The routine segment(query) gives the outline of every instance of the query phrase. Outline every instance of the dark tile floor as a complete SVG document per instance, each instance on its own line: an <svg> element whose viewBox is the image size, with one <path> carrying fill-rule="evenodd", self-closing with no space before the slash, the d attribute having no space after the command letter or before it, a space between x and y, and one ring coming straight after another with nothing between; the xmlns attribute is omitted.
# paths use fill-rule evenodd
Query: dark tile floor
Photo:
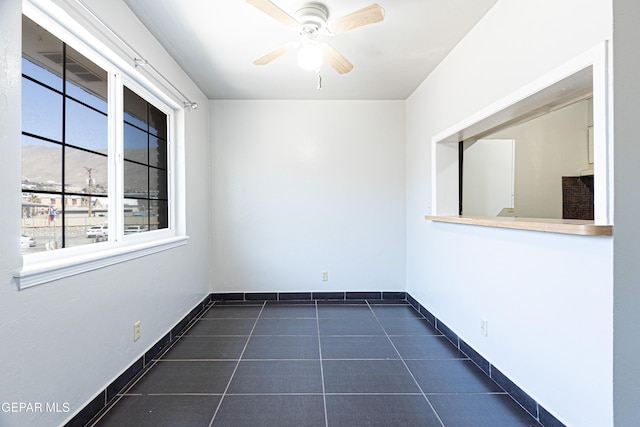
<svg viewBox="0 0 640 427"><path fill-rule="evenodd" d="M537 426L537 422L530 416L407 303L384 304L379 301L335 302L280 303L267 302L213 304L184 334L138 381L121 395L95 426L277 426L474 426Z"/></svg>

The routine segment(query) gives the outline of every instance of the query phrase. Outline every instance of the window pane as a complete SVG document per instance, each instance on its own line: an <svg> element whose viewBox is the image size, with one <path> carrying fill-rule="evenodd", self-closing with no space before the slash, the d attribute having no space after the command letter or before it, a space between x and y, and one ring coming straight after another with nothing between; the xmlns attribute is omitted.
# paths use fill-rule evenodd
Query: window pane
<svg viewBox="0 0 640 427"><path fill-rule="evenodd" d="M108 125L107 116L80 104L70 99L67 99L66 122L66 143L72 145L107 154L108 146Z"/></svg>
<svg viewBox="0 0 640 427"><path fill-rule="evenodd" d="M90 200L92 196L101 195L106 197L108 190L108 158L105 156L67 147L65 151L65 177L66 191L70 193L85 194ZM84 206L88 206L89 201L85 201ZM93 204L97 203L95 199L91 203Z"/></svg>
<svg viewBox="0 0 640 427"><path fill-rule="evenodd" d="M142 98L126 87L124 87L124 118L125 122L132 124L142 129L147 130L148 128L147 113L147 102Z"/></svg>
<svg viewBox="0 0 640 427"><path fill-rule="evenodd" d="M124 215L125 227L129 225L144 225L148 230L149 204L148 199L124 199Z"/></svg>
<svg viewBox="0 0 640 427"><path fill-rule="evenodd" d="M168 202L160 200L150 200L150 228L151 230L168 228Z"/></svg>
<svg viewBox="0 0 640 427"><path fill-rule="evenodd" d="M149 171L149 197L155 199L168 199L167 186L167 176L166 172L161 170L150 168Z"/></svg>
<svg viewBox="0 0 640 427"><path fill-rule="evenodd" d="M73 247L105 240L108 236L108 229L106 228L108 213L106 198L95 198L91 214L85 200L82 196L66 196L63 206L61 196L41 193L23 193L22 198L21 246L23 254L63 248L63 213L64 215L64 247ZM100 226L100 232L88 232L89 228Z"/></svg>
<svg viewBox="0 0 640 427"><path fill-rule="evenodd" d="M35 80L56 90L62 91L62 79L60 78L61 72L55 74L50 70L34 63L24 57L22 60L22 74L30 77Z"/></svg>
<svg viewBox="0 0 640 427"><path fill-rule="evenodd" d="M58 196L51 196L51 194L33 193L22 193L22 212L20 246L22 250L22 254L28 254L62 247L62 233L60 214L56 207L55 201L60 199ZM49 215L51 211L54 215Z"/></svg>
<svg viewBox="0 0 640 427"><path fill-rule="evenodd" d="M106 198L92 198L91 208L89 207L87 198L76 196L67 196L65 199L65 205L64 209L65 217L65 247L74 247L108 240L108 211L106 202Z"/></svg>
<svg viewBox="0 0 640 427"><path fill-rule="evenodd" d="M137 128L125 123L124 128L124 156L126 160L136 161L137 162L147 164L148 162L148 149L147 145L148 134Z"/></svg>
<svg viewBox="0 0 640 427"><path fill-rule="evenodd" d="M70 47L66 47L66 60L65 64L66 70L67 86L66 90L68 95L106 114L107 112L107 72Z"/></svg>
<svg viewBox="0 0 640 427"><path fill-rule="evenodd" d="M124 235L138 234L144 232L149 231L149 220L148 201L146 200L130 199L124 199Z"/></svg>
<svg viewBox="0 0 640 427"><path fill-rule="evenodd" d="M149 132L154 135L166 140L167 138L167 117L168 116L152 105L149 105Z"/></svg>
<svg viewBox="0 0 640 427"><path fill-rule="evenodd" d="M149 162L150 166L154 166L158 168L166 170L167 168L167 146L166 141L152 136L150 136L149 141Z"/></svg>
<svg viewBox="0 0 640 427"><path fill-rule="evenodd" d="M167 115L152 105L129 89L125 88L124 92L125 132L125 164L124 168L125 196L139 200L135 203L142 206L144 198L152 199L143 203L150 203L147 218L149 230L168 227L168 214L167 129ZM132 200L131 206L125 206L125 219L128 211L133 215L135 205ZM148 186L143 189L144 182ZM136 213L141 216L141 210Z"/></svg>
<svg viewBox="0 0 640 427"><path fill-rule="evenodd" d="M62 95L24 78L22 80L22 131L57 141L62 142Z"/></svg>
<svg viewBox="0 0 640 427"><path fill-rule="evenodd" d="M60 40L28 18L23 15L22 20L23 35L22 36L22 54L23 58L22 65L22 73L55 89L62 92L62 54L63 44Z"/></svg>
<svg viewBox="0 0 640 427"><path fill-rule="evenodd" d="M48 142L27 136L22 135L22 190L47 191L61 192L62 188L62 146L58 144Z"/></svg>
<svg viewBox="0 0 640 427"><path fill-rule="evenodd" d="M125 197L136 198L148 198L148 167L133 163L129 161L124 161L124 191Z"/></svg>

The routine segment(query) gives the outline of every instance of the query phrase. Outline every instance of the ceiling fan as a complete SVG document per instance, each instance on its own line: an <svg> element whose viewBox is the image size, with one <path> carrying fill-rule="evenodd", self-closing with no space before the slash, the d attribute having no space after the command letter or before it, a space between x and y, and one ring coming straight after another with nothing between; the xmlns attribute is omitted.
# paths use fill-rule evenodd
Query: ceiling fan
<svg viewBox="0 0 640 427"><path fill-rule="evenodd" d="M298 31L300 35L300 39L281 46L252 62L256 65L265 65L294 49L298 48L298 64L303 68L309 70L318 70L323 60L330 64L338 74L348 73L353 69L353 65L333 47L326 43L317 41L320 34L329 35L344 33L359 27L383 21L385 13L384 9L375 3L329 22L327 20L329 16L328 8L324 4L316 2L307 3L298 8L292 17L269 0L245 0L251 5L283 24Z"/></svg>

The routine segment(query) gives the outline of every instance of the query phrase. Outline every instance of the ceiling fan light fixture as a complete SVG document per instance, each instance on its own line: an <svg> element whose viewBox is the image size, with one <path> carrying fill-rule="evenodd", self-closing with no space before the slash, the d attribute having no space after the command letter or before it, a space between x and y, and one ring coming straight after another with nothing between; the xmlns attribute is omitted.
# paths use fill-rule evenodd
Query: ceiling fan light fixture
<svg viewBox="0 0 640 427"><path fill-rule="evenodd" d="M299 29L300 38L299 42L290 42L253 61L254 65L265 65L298 47L297 58L298 65L305 70L319 71L320 66L325 62L340 74L348 73L353 69L353 65L335 49L326 43L318 43L317 39L320 34L325 35L344 33L360 27L383 21L385 14L384 9L375 3L328 22L329 12L325 5L314 1L301 5L293 17L269 0L245 0L250 4L274 19L290 27Z"/></svg>
<svg viewBox="0 0 640 427"><path fill-rule="evenodd" d="M299 49L297 53L297 60L298 64L302 69L314 71L319 69L322 63L323 59L323 55L321 46L317 42L311 41L305 41Z"/></svg>

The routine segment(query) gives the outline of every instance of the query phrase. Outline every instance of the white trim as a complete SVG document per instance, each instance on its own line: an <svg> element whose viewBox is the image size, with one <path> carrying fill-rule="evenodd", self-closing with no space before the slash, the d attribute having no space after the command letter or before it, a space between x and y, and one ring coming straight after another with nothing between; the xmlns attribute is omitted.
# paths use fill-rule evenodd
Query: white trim
<svg viewBox="0 0 640 427"><path fill-rule="evenodd" d="M111 118L109 131L113 132L109 139L110 144L109 149L110 160L109 165L109 189L113 189L109 192L109 204L108 219L110 228L109 239L117 242L123 233L124 215L124 203L122 195L124 194L124 173L123 169L124 147L119 141L124 141L124 105L122 93L123 87L123 75L114 73L110 74L109 89L109 113Z"/></svg>
<svg viewBox="0 0 640 427"><path fill-rule="evenodd" d="M188 236L183 236L125 246L121 245L97 252L69 257L55 263L38 263L28 266L23 266L22 270L14 275L19 291L24 289L62 279L95 270L178 247L187 244Z"/></svg>
<svg viewBox="0 0 640 427"><path fill-rule="evenodd" d="M594 142L593 146L594 184L594 216L596 224L614 224L613 200L614 196L613 183L613 157L613 100L612 57L610 53L609 44L605 42L603 48L596 51L594 55L593 102L593 122Z"/></svg>

